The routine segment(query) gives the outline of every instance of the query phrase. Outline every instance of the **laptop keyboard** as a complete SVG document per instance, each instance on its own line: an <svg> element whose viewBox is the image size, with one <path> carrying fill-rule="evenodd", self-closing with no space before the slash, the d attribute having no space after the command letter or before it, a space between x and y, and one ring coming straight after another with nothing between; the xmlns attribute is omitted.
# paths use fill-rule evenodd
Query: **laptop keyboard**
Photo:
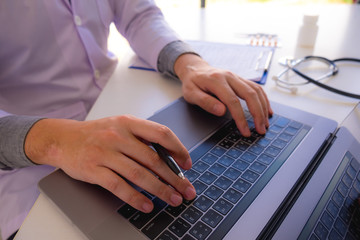
<svg viewBox="0 0 360 240"><path fill-rule="evenodd" d="M142 193L154 202L154 210L150 213L146 214L136 210L126 203L118 210L119 214L128 219L131 224L150 239L166 240L175 239L220 239L224 236L241 216L271 178L286 160L291 153L306 135L311 127L278 115L274 115L270 120L270 126L266 134L262 137L253 130L250 138L243 137L237 129L235 123L231 121L191 152L193 168L183 173L195 187L197 194L196 200L186 201L178 207L171 207L158 198L146 192ZM247 117L250 128L254 130L254 124L251 117L247 112Z"/></svg>
<svg viewBox="0 0 360 240"><path fill-rule="evenodd" d="M360 239L360 207L357 199L360 197L360 163L352 156L350 152L347 152L343 160L314 211L307 224L304 228L299 239L352 239Z"/></svg>

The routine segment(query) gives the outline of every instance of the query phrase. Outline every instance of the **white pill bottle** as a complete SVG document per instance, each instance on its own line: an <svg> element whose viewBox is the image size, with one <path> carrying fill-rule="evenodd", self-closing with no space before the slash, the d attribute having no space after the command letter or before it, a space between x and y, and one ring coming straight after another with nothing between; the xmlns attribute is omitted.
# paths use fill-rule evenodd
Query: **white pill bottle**
<svg viewBox="0 0 360 240"><path fill-rule="evenodd" d="M318 19L319 16L315 14L304 14L303 18L303 22L299 29L298 37L297 41L297 45L301 47L312 48L315 46L316 39L318 31L318 27L317 23Z"/></svg>

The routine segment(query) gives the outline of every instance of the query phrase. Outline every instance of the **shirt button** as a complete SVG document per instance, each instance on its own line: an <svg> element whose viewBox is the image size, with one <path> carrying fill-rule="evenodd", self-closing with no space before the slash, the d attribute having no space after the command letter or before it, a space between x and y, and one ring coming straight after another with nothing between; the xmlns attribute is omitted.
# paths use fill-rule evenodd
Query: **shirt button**
<svg viewBox="0 0 360 240"><path fill-rule="evenodd" d="M94 73L95 78L98 79L100 78L100 71L99 70L95 70Z"/></svg>
<svg viewBox="0 0 360 240"><path fill-rule="evenodd" d="M75 23L77 26L81 26L82 22L81 18L77 15L75 15L74 19Z"/></svg>

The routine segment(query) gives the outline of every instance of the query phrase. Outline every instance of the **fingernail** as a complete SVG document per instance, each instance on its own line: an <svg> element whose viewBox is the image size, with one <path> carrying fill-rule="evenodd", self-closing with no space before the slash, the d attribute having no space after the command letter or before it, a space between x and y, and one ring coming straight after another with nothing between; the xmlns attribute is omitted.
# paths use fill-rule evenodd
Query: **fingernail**
<svg viewBox="0 0 360 240"><path fill-rule="evenodd" d="M222 108L223 107L219 104L216 104L213 106L213 110L214 114L221 114Z"/></svg>
<svg viewBox="0 0 360 240"><path fill-rule="evenodd" d="M185 163L185 167L184 165L185 169L190 169L192 166L192 162L191 158L188 158Z"/></svg>
<svg viewBox="0 0 360 240"><path fill-rule="evenodd" d="M249 137L251 134L250 129L247 127L243 129L244 134L243 132L243 134L245 137Z"/></svg>
<svg viewBox="0 0 360 240"><path fill-rule="evenodd" d="M152 211L152 205L146 202L142 205L143 212L148 213Z"/></svg>
<svg viewBox="0 0 360 240"><path fill-rule="evenodd" d="M183 199L180 195L176 194L172 194L170 198L171 203L176 206L180 205L182 203Z"/></svg>
<svg viewBox="0 0 360 240"><path fill-rule="evenodd" d="M196 192L194 188L192 187L187 187L185 191L185 195L186 199L191 200L195 198L196 196Z"/></svg>

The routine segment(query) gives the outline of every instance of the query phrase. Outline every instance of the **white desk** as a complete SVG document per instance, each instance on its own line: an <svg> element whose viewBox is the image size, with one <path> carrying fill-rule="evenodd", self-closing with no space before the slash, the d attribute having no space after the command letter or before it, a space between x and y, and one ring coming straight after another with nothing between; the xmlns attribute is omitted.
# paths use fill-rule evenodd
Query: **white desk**
<svg viewBox="0 0 360 240"><path fill-rule="evenodd" d="M184 39L189 39L228 42L237 42L241 33L254 33L259 32L279 34L283 46L276 50L271 67L268 80L264 88L271 100L295 107L333 119L339 122L348 114L358 101L337 95L315 87L304 87L296 96L276 87L271 78L283 68L276 63L280 57L289 55L302 56L313 54L330 58L347 57L360 57L360 5L335 5L312 7L319 10L319 31L316 44L314 49L296 48L296 42L298 27L302 20L302 12L307 7L253 4L249 5L230 6L232 8L214 8L170 11L164 13L169 22ZM106 86L89 114L87 119L96 119L108 116L122 114L131 114L143 118L147 118L160 108L181 96L181 87L179 82L166 79L154 72L128 69L129 59L134 55L129 48L125 47L116 71ZM16 239L84 239L81 233L67 221L60 211L44 196L40 195L16 237ZM338 76L330 81L333 86L339 86L346 90L360 93L360 67L350 69L341 69Z"/></svg>

